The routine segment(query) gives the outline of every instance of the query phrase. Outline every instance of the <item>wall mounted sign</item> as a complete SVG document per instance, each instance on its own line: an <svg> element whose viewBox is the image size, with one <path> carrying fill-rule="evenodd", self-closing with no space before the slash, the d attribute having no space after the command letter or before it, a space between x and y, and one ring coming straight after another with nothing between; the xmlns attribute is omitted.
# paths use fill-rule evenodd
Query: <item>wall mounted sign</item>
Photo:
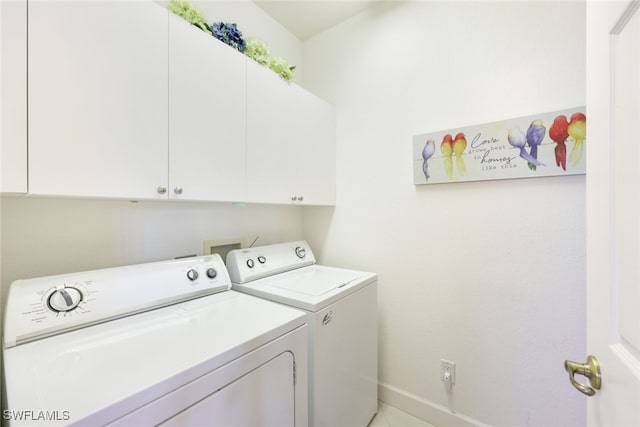
<svg viewBox="0 0 640 427"><path fill-rule="evenodd" d="M585 106L522 117L479 125L417 135L413 139L414 185L425 184L567 175L585 174L586 168L585 154L586 128Z"/></svg>

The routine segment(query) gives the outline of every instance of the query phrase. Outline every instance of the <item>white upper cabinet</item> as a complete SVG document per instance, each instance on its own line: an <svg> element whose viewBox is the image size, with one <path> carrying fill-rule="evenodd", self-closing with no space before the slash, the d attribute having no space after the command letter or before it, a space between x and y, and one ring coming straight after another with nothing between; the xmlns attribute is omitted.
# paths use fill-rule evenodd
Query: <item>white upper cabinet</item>
<svg viewBox="0 0 640 427"><path fill-rule="evenodd" d="M279 203L330 205L335 204L335 115L330 105L296 85L284 82L279 76L151 1L107 1L77 0L72 2L28 1L28 59L23 46L18 64L8 75L15 76L14 104L12 126L3 128L3 179L5 175L5 140L11 141L11 150L23 153L11 174L23 183L8 191L25 191L28 177L28 192L37 195ZM23 30L11 44L26 43L26 4L22 3L22 16L13 12L11 24L17 26L14 16L21 16ZM28 150L26 118L28 113Z"/></svg>
<svg viewBox="0 0 640 427"><path fill-rule="evenodd" d="M299 113L296 119L300 122L298 131L300 136L296 137L297 151L299 166L297 172L300 185L298 192L298 201L308 205L335 205L336 193L336 136L335 113L334 107L323 100L297 86L292 85L291 89L295 89L295 94L298 105Z"/></svg>
<svg viewBox="0 0 640 427"><path fill-rule="evenodd" d="M2 70L1 92L2 112L0 135L0 192L7 193L27 193L27 187L27 16L27 0L0 1L1 57Z"/></svg>
<svg viewBox="0 0 640 427"><path fill-rule="evenodd" d="M169 197L194 200L245 201L246 144L246 56L191 25L181 18L171 15L169 21Z"/></svg>
<svg viewBox="0 0 640 427"><path fill-rule="evenodd" d="M296 85L287 83L276 74L252 61L247 61L247 201L262 203L296 203L314 205L335 205L335 115L333 107Z"/></svg>
<svg viewBox="0 0 640 427"><path fill-rule="evenodd" d="M138 198L167 198L157 190L168 185L168 11L154 3L145 1L113 2L84 1L67 2L29 1L28 42L29 187L32 194Z"/></svg>

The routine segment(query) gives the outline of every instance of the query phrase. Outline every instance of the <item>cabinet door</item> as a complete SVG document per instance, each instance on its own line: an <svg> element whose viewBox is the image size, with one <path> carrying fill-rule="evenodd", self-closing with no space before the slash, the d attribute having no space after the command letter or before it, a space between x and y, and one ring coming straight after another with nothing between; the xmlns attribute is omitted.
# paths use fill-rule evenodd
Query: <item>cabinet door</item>
<svg viewBox="0 0 640 427"><path fill-rule="evenodd" d="M247 64L247 200L251 202L268 203L291 203L291 198L296 195L297 165L297 151L295 146L299 124L291 119L296 113L295 96L289 85L273 72L251 60Z"/></svg>
<svg viewBox="0 0 640 427"><path fill-rule="evenodd" d="M274 203L335 204L335 120L333 107L296 85L286 83L277 74L249 60L247 66L247 199L253 202Z"/></svg>
<svg viewBox="0 0 640 427"><path fill-rule="evenodd" d="M191 25L179 17L169 16L169 169L170 197L191 200L245 201L246 142L246 56Z"/></svg>
<svg viewBox="0 0 640 427"><path fill-rule="evenodd" d="M102 2L83 0L70 2L29 2L29 86L28 103L29 125L29 192L37 194L140 198L167 198L156 190L167 185L168 133L167 129L168 91L168 10L150 1Z"/></svg>
<svg viewBox="0 0 640 427"><path fill-rule="evenodd" d="M27 189L27 5L26 0L2 1L0 5L1 53L2 75L1 88L2 116L0 156L0 192L25 193Z"/></svg>
<svg viewBox="0 0 640 427"><path fill-rule="evenodd" d="M336 180L335 111L331 105L312 94L298 87L296 95L298 108L294 120L300 124L300 136L296 144L298 152L298 176L299 192L298 199L302 198L299 202L306 205L335 205Z"/></svg>

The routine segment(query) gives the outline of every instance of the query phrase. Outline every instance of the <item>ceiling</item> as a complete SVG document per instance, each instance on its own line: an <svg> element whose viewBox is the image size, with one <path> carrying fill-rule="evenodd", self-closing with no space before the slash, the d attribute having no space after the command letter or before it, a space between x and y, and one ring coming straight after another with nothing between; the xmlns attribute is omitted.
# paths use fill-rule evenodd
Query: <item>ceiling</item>
<svg viewBox="0 0 640 427"><path fill-rule="evenodd" d="M380 0L350 0L338 1L296 0L253 0L256 4L293 34L303 41L355 15L377 3Z"/></svg>

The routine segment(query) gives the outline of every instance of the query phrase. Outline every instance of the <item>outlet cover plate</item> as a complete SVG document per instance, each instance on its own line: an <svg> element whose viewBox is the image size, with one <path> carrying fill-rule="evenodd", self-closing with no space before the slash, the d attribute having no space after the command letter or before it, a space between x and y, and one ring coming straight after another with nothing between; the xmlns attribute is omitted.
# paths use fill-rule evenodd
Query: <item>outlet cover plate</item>
<svg viewBox="0 0 640 427"><path fill-rule="evenodd" d="M455 384L455 362L449 361L450 360L441 359L441 375L440 377L443 382L444 380L444 376L446 372L449 372L450 376L450 380L451 384Z"/></svg>

